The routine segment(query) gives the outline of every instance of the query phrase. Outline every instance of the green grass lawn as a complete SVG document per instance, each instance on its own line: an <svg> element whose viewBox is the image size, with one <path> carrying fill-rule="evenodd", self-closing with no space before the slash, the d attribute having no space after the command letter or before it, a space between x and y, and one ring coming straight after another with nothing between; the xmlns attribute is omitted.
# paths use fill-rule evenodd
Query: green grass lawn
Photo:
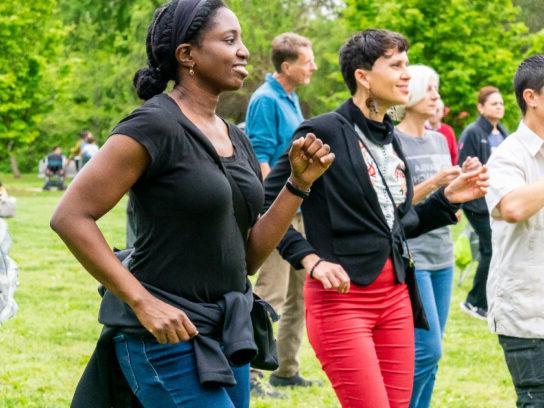
<svg viewBox="0 0 544 408"><path fill-rule="evenodd" d="M0 407L67 407L76 384L93 349L100 330L96 317L99 303L97 284L79 265L48 225L53 210L61 195L60 191L40 192L42 181L29 174L16 181L11 175L0 175L2 181L18 201L17 216L8 221L14 241L10 254L19 265L20 285L16 293L19 310L16 316L0 326ZM515 395L500 347L495 336L488 332L485 322L473 319L460 312L459 306L470 286L470 275L460 287L455 286L450 316L444 341L443 357L437 380L433 402L433 407L515 407ZM301 351L302 374L309 378L322 380L324 385L304 390L288 391L288 398L284 400L253 399L251 407L309 407L338 407L335 396L309 344L305 342ZM124 200L99 222L111 246L124 247L125 204Z"/></svg>

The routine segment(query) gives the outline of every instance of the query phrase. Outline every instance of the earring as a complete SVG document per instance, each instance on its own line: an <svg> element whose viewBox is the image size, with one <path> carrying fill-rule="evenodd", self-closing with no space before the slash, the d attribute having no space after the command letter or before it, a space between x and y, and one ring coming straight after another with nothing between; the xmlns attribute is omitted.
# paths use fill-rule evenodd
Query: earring
<svg viewBox="0 0 544 408"><path fill-rule="evenodd" d="M365 103L367 107L371 113L377 115L378 113L378 103L371 90L369 90L369 95Z"/></svg>
<svg viewBox="0 0 544 408"><path fill-rule="evenodd" d="M195 65L191 66L189 70L189 74L192 76L194 76L195 72L194 71L194 66Z"/></svg>

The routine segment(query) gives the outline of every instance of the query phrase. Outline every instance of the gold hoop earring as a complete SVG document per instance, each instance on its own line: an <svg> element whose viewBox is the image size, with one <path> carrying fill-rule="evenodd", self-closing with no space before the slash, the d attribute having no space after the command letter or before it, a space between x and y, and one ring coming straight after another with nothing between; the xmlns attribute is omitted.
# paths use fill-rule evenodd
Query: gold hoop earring
<svg viewBox="0 0 544 408"><path fill-rule="evenodd" d="M195 72L194 71L194 66L195 65L191 66L189 70L189 74L192 76L194 76Z"/></svg>

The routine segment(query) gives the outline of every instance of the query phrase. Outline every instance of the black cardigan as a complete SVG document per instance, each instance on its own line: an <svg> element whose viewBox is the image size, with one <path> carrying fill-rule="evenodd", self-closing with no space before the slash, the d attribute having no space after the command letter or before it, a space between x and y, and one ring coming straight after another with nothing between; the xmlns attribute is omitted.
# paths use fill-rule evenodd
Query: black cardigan
<svg viewBox="0 0 544 408"><path fill-rule="evenodd" d="M407 199L397 208L402 222L397 219L391 232L384 217L359 147L358 137L350 118L347 101L334 112L327 113L304 122L295 133L295 139L311 131L325 143L329 144L336 158L326 173L313 184L309 198L304 201L301 208L305 227L306 239L294 229L290 228L278 247L281 255L296 268L301 268L301 260L308 254L315 253L326 260L341 264L355 284L367 285L374 281L381 271L386 260L391 257L398 282L404 282L406 277L401 223L407 238L415 237L428 231L456 222L455 212L459 207L449 203L440 189L422 203L412 206L413 187L409 170L406 165ZM266 208L271 204L282 188L290 174L290 166L287 153L280 159L265 181ZM393 140L393 147L401 159L407 163L396 135ZM420 304L413 304L414 309L422 308Z"/></svg>
<svg viewBox="0 0 544 408"><path fill-rule="evenodd" d="M474 157L478 157L481 163L486 164L491 154L491 148L489 144L488 138L493 128L492 124L481 115L477 120L466 127L460 136L459 147L460 147L458 163L462 164L468 156ZM475 212L481 214L488 214L485 198L480 198L463 204L463 209ZM499 123L498 128L499 132L506 138L509 132Z"/></svg>

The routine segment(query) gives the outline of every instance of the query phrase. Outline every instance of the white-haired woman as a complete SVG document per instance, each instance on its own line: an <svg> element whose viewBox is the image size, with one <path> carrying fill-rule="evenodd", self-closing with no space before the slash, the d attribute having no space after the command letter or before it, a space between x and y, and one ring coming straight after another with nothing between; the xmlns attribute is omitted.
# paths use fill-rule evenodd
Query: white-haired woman
<svg viewBox="0 0 544 408"><path fill-rule="evenodd" d="M441 356L441 343L448 315L453 277L453 245L449 227L446 226L426 233L409 241L416 268L416 277L424 307L431 330L416 329L415 335L416 345L416 360L413 392L410 407L429 407L439 360ZM459 166L452 166L447 140L441 133L425 128L425 122L435 114L440 98L438 91L439 79L437 74L432 68L422 65L413 65L408 67L411 78L409 85L409 100L407 105L399 109L402 119L395 131L400 140L411 174L414 187L414 204L424 199L435 190L446 185L461 173ZM469 158L463 166L465 170L479 164L478 160Z"/></svg>

